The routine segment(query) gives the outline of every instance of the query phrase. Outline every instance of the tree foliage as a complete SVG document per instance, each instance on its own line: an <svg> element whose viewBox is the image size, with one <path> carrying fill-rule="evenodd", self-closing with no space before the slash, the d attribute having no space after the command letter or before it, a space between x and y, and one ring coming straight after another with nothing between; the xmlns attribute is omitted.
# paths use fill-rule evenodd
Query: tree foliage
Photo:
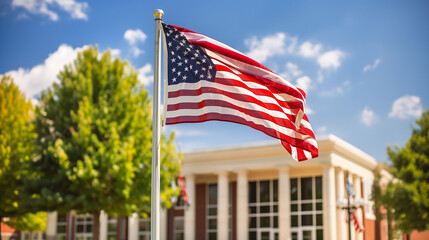
<svg viewBox="0 0 429 240"><path fill-rule="evenodd" d="M0 217L13 217L20 213L20 200L22 181L22 177L25 172L25 167L28 161L32 159L33 149L35 137L34 127L31 123L33 112L33 108L31 103L13 82L9 76L3 76L0 81L0 190Z"/></svg>
<svg viewBox="0 0 429 240"><path fill-rule="evenodd" d="M65 212L73 209L83 213L93 213L96 222L100 209L113 216L126 216L134 212L149 213L150 209L151 177L152 120L149 94L137 79L137 74L129 63L112 58L109 50L101 55L96 48L90 47L80 53L72 65L66 66L58 75L59 81L41 95L40 107L36 108L36 122L40 157L33 163L32 168L35 173L27 184L34 194L30 196L34 206L41 210ZM175 192L168 185L177 175L178 170L177 157L172 137L162 136L161 187L162 197L165 205L169 206L170 195Z"/></svg>
<svg viewBox="0 0 429 240"><path fill-rule="evenodd" d="M412 134L404 147L395 146L394 148L388 147L387 151L394 170L393 174L399 181L390 183L385 192L385 204L392 209L393 217L395 223L395 227L405 233L411 233L412 230L429 230L429 110L423 113L421 118L416 120L417 127L412 129Z"/></svg>
<svg viewBox="0 0 429 240"><path fill-rule="evenodd" d="M12 218L11 220L7 222L8 225L18 230L31 232L38 231L44 232L46 228L47 220L47 213L45 212L38 212L34 213L27 213L21 216L16 218Z"/></svg>

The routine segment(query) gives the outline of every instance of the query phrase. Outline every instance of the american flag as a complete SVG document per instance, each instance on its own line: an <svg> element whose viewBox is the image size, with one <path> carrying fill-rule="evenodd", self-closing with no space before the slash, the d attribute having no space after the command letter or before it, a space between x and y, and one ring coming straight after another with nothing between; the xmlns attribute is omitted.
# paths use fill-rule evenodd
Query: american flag
<svg viewBox="0 0 429 240"><path fill-rule="evenodd" d="M364 230L364 228L359 221L356 214L356 211L354 210L352 215L354 227L355 227L355 231L359 232L363 232Z"/></svg>
<svg viewBox="0 0 429 240"><path fill-rule="evenodd" d="M163 23L168 64L168 75L166 124L202 122L213 120L232 122L247 125L281 141L282 144L295 160L301 161L317 157L318 149L314 134L305 112L305 95L304 91L296 87L259 63L253 60L236 50L217 41L187 29Z"/></svg>
<svg viewBox="0 0 429 240"><path fill-rule="evenodd" d="M181 172L179 177L178 178L178 183L180 187L181 192L181 196L185 204L188 206L190 205L190 202L187 194L186 185L184 177Z"/></svg>
<svg viewBox="0 0 429 240"><path fill-rule="evenodd" d="M346 177L347 187L348 195L354 198L355 198L356 195L355 194L352 186L349 180L349 175L347 172Z"/></svg>
<svg viewBox="0 0 429 240"><path fill-rule="evenodd" d="M365 230L364 226L360 223L356 213L356 210L353 209L352 214L352 218L354 227L356 232L363 232ZM346 215L346 223L348 223L348 215Z"/></svg>

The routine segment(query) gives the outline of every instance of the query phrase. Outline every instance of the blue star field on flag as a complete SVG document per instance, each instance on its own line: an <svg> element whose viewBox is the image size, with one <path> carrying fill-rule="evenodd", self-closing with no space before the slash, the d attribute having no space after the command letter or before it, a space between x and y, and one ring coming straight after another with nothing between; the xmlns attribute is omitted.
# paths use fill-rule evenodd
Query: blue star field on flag
<svg viewBox="0 0 429 240"><path fill-rule="evenodd" d="M203 80L214 81L216 73L216 69L214 64L204 51L198 46L191 44L184 35L175 29L175 28L163 23L163 27L165 34L168 53L168 85L178 84L183 82L194 83Z"/></svg>

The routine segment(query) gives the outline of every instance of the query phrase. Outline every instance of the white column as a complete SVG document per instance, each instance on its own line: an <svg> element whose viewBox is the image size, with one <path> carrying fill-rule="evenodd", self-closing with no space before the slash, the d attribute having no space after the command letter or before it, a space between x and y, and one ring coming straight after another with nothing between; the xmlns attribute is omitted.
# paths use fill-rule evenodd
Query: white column
<svg viewBox="0 0 429 240"><path fill-rule="evenodd" d="M218 173L217 194L217 239L220 240L228 239L228 206L229 194L228 187L229 189L228 182L228 177L226 172L220 172L222 173Z"/></svg>
<svg viewBox="0 0 429 240"><path fill-rule="evenodd" d="M337 222L338 226L337 231L337 238L340 239L347 239L347 226L345 221L346 219L347 210L337 208ZM342 169L338 169L336 173L336 188L337 192L336 199L346 199L345 190L345 183L344 172Z"/></svg>
<svg viewBox="0 0 429 240"><path fill-rule="evenodd" d="M238 171L237 174L237 217L236 221L237 229L237 240L248 240L248 187L248 183L247 172L243 170L244 171Z"/></svg>
<svg viewBox="0 0 429 240"><path fill-rule="evenodd" d="M184 231L185 239L190 240L195 240L195 219L196 215L195 208L195 176L193 175L186 175L185 179L186 181L186 185L188 197L190 201L190 205L186 207L185 206L184 215L184 221L185 227Z"/></svg>
<svg viewBox="0 0 429 240"><path fill-rule="evenodd" d="M41 231L37 231L36 234L37 234L37 238L38 240L42 240L42 236L43 236Z"/></svg>
<svg viewBox="0 0 429 240"><path fill-rule="evenodd" d="M137 213L133 213L132 215L128 217L128 240L137 240L139 239L138 235L139 229L139 217ZM161 225L162 227L162 222Z"/></svg>
<svg viewBox="0 0 429 240"><path fill-rule="evenodd" d="M285 167L279 169L279 183L278 187L279 199L279 239L290 240L291 236L290 223L290 183L289 168Z"/></svg>
<svg viewBox="0 0 429 240"><path fill-rule="evenodd" d="M56 230L57 226L57 212L55 211L56 212L51 212L47 213L47 217L46 232L46 240L52 240L56 239L56 234L57 234Z"/></svg>
<svg viewBox="0 0 429 240"><path fill-rule="evenodd" d="M160 212L160 240L167 240L167 230L168 232L167 225L167 211L166 209L161 207Z"/></svg>
<svg viewBox="0 0 429 240"><path fill-rule="evenodd" d="M362 199L362 196L361 179L359 176L355 176L354 181L354 186L356 197L356 199ZM363 221L362 208L360 208L356 210L356 215L359 222L363 227ZM356 232L356 239L359 240L363 240L363 232Z"/></svg>
<svg viewBox="0 0 429 240"><path fill-rule="evenodd" d="M108 222L108 215L103 211L101 211L100 214L99 225L100 223L99 230L99 236L100 240L107 240Z"/></svg>
<svg viewBox="0 0 429 240"><path fill-rule="evenodd" d="M323 174L323 209L324 215L323 213L324 235L324 239L335 240L337 239L336 232L336 211L335 188L335 169L331 166L325 166Z"/></svg>

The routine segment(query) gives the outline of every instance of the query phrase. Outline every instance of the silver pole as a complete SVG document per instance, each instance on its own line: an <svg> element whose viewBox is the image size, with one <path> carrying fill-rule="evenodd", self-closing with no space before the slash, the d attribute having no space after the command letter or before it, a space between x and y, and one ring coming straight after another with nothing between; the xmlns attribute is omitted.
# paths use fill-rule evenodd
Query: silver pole
<svg viewBox="0 0 429 240"><path fill-rule="evenodd" d="M153 102L153 115L152 150L152 173L151 196L151 240L159 240L160 238L160 193L160 140L161 134L160 119L161 119L159 106L161 101L160 95L161 83L161 37L162 29L161 20L164 14L161 9L157 9L154 11L155 23L155 30L154 75Z"/></svg>

